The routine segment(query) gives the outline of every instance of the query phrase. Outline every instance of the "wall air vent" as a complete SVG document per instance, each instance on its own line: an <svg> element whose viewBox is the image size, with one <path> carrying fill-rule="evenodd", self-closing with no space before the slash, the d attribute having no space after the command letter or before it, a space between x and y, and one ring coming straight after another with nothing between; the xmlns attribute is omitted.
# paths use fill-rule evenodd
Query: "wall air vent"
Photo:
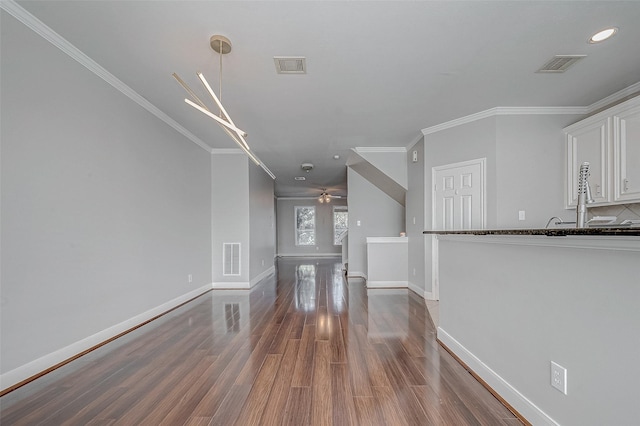
<svg viewBox="0 0 640 426"><path fill-rule="evenodd" d="M223 243L223 276L240 276L240 253L241 243Z"/></svg>
<svg viewBox="0 0 640 426"><path fill-rule="evenodd" d="M306 74L306 57L295 57L275 56L274 59L276 70L278 74Z"/></svg>
<svg viewBox="0 0 640 426"><path fill-rule="evenodd" d="M568 68L572 66L577 62L588 55L557 55L552 58L540 68L537 72L540 73L561 73L565 72Z"/></svg>

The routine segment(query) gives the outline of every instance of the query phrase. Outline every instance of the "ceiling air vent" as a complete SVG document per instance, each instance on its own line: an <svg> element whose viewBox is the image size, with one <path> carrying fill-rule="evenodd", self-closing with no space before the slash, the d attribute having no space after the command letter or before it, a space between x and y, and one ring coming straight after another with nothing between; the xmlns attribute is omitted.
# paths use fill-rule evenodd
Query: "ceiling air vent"
<svg viewBox="0 0 640 426"><path fill-rule="evenodd" d="M563 73L570 67L580 60L588 55L556 55L539 69L537 72L540 73Z"/></svg>
<svg viewBox="0 0 640 426"><path fill-rule="evenodd" d="M275 56L274 59L276 70L278 74L306 74L306 57L293 57Z"/></svg>

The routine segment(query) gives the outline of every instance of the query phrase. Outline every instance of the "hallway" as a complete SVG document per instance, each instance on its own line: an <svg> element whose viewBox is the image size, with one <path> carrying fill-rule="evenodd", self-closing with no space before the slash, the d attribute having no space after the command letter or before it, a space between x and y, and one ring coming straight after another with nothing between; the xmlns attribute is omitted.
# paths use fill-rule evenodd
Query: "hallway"
<svg viewBox="0 0 640 426"><path fill-rule="evenodd" d="M367 290L361 282L346 284L337 259L285 258L278 260L276 277L269 277L250 291L226 290L211 291L156 320L31 383L0 398L0 424L5 425L160 425L280 425L520 425L519 421L436 342L435 331L423 300L409 290Z"/></svg>

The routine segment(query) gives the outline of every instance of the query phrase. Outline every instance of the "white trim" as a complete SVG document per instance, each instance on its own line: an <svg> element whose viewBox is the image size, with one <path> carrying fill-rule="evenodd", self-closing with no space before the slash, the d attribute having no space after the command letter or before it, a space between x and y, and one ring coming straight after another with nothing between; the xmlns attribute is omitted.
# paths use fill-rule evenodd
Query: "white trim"
<svg viewBox="0 0 640 426"><path fill-rule="evenodd" d="M408 152L425 137L424 136L421 132L421 134L415 138L408 144L405 147L406 152Z"/></svg>
<svg viewBox="0 0 640 426"><path fill-rule="evenodd" d="M598 236L578 235L570 236L522 235L484 235L462 234L441 234L437 235L437 240L447 241L471 243L527 246L557 247L561 248L582 249L591 249L613 251L623 251L640 252L640 237L636 236Z"/></svg>
<svg viewBox="0 0 640 426"><path fill-rule="evenodd" d="M245 289L247 290L251 288L250 282L244 281L238 281L236 282L216 282L212 283L212 287L214 290L221 289Z"/></svg>
<svg viewBox="0 0 640 426"><path fill-rule="evenodd" d="M632 95L638 94L640 91L640 82L638 82L621 90L603 99L592 104L588 108L588 113L596 111L606 107L620 100Z"/></svg>
<svg viewBox="0 0 640 426"><path fill-rule="evenodd" d="M33 31L72 58L119 91L181 134L194 143L208 152L211 152L211 147L159 109L139 94L134 90L97 63L64 38L33 15L20 6L14 0L1 0L0 7L6 11Z"/></svg>
<svg viewBox="0 0 640 426"><path fill-rule="evenodd" d="M278 253L277 256L280 257L335 257L341 257L341 253L334 253ZM300 246L303 247L305 246ZM311 247L313 246L308 246Z"/></svg>
<svg viewBox="0 0 640 426"><path fill-rule="evenodd" d="M366 242L367 244L376 243L401 243L405 244L408 243L408 239L405 235L405 237L368 237L366 238Z"/></svg>
<svg viewBox="0 0 640 426"><path fill-rule="evenodd" d="M252 288L259 283L259 282L268 277L275 274L275 266L271 266L271 267L259 274L257 276L250 280L250 287Z"/></svg>
<svg viewBox="0 0 640 426"><path fill-rule="evenodd" d="M351 149L357 153L388 153L392 152L399 153L407 153L407 147L356 147Z"/></svg>
<svg viewBox="0 0 640 426"><path fill-rule="evenodd" d="M442 123L437 125L422 129L423 135L427 135L483 119L500 115L583 115L589 113L589 107L583 107L572 106L568 107L497 107L489 109Z"/></svg>
<svg viewBox="0 0 640 426"><path fill-rule="evenodd" d="M421 288L417 285L409 281L408 284L408 288L419 296L423 298L423 299L427 298L425 296L426 292Z"/></svg>
<svg viewBox="0 0 640 426"><path fill-rule="evenodd" d="M81 353L145 322L207 292L211 289L211 285L208 284L171 300L117 324L39 358L5 373L0 376L0 389L4 390L18 383L44 371Z"/></svg>
<svg viewBox="0 0 640 426"><path fill-rule="evenodd" d="M357 271L352 271L348 270L347 273L347 278L361 278L367 281L367 274L363 272Z"/></svg>
<svg viewBox="0 0 640 426"><path fill-rule="evenodd" d="M625 98L640 93L640 82L636 83L621 90L588 106L548 107L497 107L489 109L422 129L422 134L425 135L431 134L482 119L500 115L586 115L599 110ZM411 144L406 148L408 149L413 145Z"/></svg>
<svg viewBox="0 0 640 426"><path fill-rule="evenodd" d="M462 360L469 368L483 380L506 401L532 424L537 425L542 425L559 426L559 424L495 372L444 330L440 327L437 328L437 338Z"/></svg>
<svg viewBox="0 0 640 426"><path fill-rule="evenodd" d="M409 281L371 281L367 280L366 284L367 288L409 288Z"/></svg>

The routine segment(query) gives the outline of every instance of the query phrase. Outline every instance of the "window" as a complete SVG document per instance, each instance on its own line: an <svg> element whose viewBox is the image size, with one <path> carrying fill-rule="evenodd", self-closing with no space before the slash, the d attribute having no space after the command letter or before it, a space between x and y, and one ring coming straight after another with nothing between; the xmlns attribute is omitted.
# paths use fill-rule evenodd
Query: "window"
<svg viewBox="0 0 640 426"><path fill-rule="evenodd" d="M303 207L295 207L296 225L296 245L309 245L313 246L316 242L315 237L315 207L311 206L307 206Z"/></svg>
<svg viewBox="0 0 640 426"><path fill-rule="evenodd" d="M342 245L342 238L344 234L348 229L348 212L346 206L333 206L333 217L334 239L334 245Z"/></svg>

